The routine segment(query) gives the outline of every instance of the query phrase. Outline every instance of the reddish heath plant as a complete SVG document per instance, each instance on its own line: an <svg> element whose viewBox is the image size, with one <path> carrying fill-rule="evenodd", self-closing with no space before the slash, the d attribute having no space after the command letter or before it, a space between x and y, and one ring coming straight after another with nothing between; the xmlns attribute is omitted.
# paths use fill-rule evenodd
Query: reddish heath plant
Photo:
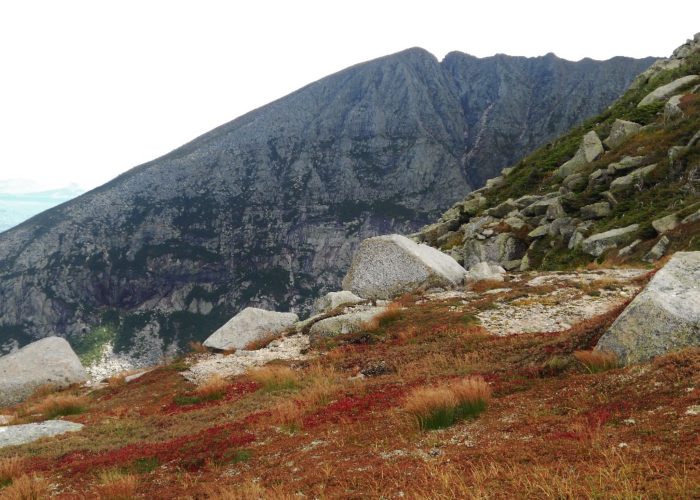
<svg viewBox="0 0 700 500"><path fill-rule="evenodd" d="M590 373L596 373L616 368L620 365L616 353L610 352L593 350L591 351L578 351L574 352L574 357L585 366Z"/></svg>

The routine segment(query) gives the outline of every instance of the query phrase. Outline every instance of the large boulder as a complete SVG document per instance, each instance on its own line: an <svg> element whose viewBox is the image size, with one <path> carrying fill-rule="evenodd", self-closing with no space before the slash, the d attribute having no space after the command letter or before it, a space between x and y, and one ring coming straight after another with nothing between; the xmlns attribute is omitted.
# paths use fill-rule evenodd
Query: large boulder
<svg viewBox="0 0 700 500"><path fill-rule="evenodd" d="M640 227L637 223L626 227L613 229L605 232L592 235L581 242L580 245L582 251L589 254L597 257L601 255L608 249L615 248L621 244L629 243Z"/></svg>
<svg viewBox="0 0 700 500"><path fill-rule="evenodd" d="M42 422L4 427L0 427L0 448L25 444L47 437L52 437L66 433L79 431L84 427L83 424L60 420L49 420Z"/></svg>
<svg viewBox="0 0 700 500"><path fill-rule="evenodd" d="M47 337L28 345L13 353L0 358L0 406L9 406L20 402L27 398L38 387L49 384L61 388L86 381L88 377L86 372L79 359L66 340L59 337Z"/></svg>
<svg viewBox="0 0 700 500"><path fill-rule="evenodd" d="M604 152L603 145L595 131L588 131L583 137L579 148L572 159L560 166L557 172L558 177L563 179L574 173L578 172L584 167L599 158Z"/></svg>
<svg viewBox="0 0 700 500"><path fill-rule="evenodd" d="M639 168L626 175L613 180L610 185L610 189L613 193L616 192L623 191L639 184L650 174L654 171L657 165L654 164Z"/></svg>
<svg viewBox="0 0 700 500"><path fill-rule="evenodd" d="M244 349L250 343L264 338L270 335L278 334L291 327L298 321L298 316L293 313L283 313L265 310L252 307L247 307L240 312L205 340L204 346L218 350Z"/></svg>
<svg viewBox="0 0 700 500"><path fill-rule="evenodd" d="M609 136L605 139L604 144L610 149L614 149L620 146L631 137L639 132L643 125L634 122L618 119L616 119L611 129Z"/></svg>
<svg viewBox="0 0 700 500"><path fill-rule="evenodd" d="M406 293L433 288L453 288L463 283L467 271L451 257L440 251L426 245L416 243L401 235L394 234L369 238L363 241L355 254L349 270L343 281L343 288L367 299L388 299Z"/></svg>
<svg viewBox="0 0 700 500"><path fill-rule="evenodd" d="M659 101L664 101L666 100L675 94L681 89L692 84L693 83L700 80L700 76L696 75L690 75L679 78L668 84L659 87L647 95L639 102L638 107L641 107L649 105Z"/></svg>
<svg viewBox="0 0 700 500"><path fill-rule="evenodd" d="M347 291L339 291L337 292L330 292L318 299L314 302L313 309L315 314L327 312L342 306L351 306L365 301L365 300L351 292Z"/></svg>
<svg viewBox="0 0 700 500"><path fill-rule="evenodd" d="M700 252L678 252L669 261L652 279L642 292L631 302L597 344L596 349L615 352L621 362L625 364L643 362L662 354L687 347L700 345Z"/></svg>

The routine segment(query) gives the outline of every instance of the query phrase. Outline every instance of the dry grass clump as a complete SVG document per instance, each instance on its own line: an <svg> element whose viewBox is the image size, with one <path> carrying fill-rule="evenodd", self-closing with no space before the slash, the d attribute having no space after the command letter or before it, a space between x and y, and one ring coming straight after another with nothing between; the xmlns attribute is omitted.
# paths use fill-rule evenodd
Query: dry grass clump
<svg viewBox="0 0 700 500"><path fill-rule="evenodd" d="M214 374L209 376L204 383L197 387L194 394L204 400L213 400L220 399L225 395L228 384L226 380L219 374Z"/></svg>
<svg viewBox="0 0 700 500"><path fill-rule="evenodd" d="M271 333L252 341L247 344L244 348L244 350L252 351L261 349L266 347L274 341L283 337L282 333Z"/></svg>
<svg viewBox="0 0 700 500"><path fill-rule="evenodd" d="M477 293L482 293L490 290L502 288L507 288L508 284L504 283L504 281L498 280L493 280L485 279L487 280L482 280L469 284L469 289Z"/></svg>
<svg viewBox="0 0 700 500"><path fill-rule="evenodd" d="M125 474L118 470L106 470L99 473L99 483L100 481L99 492L100 498L112 500L128 500L134 498L138 487L138 478L132 474Z"/></svg>
<svg viewBox="0 0 700 500"><path fill-rule="evenodd" d="M292 494L282 492L274 488L267 488L258 482L249 480L231 487L212 486L208 486L203 493L206 498L213 500L240 500L263 499L292 500L299 497Z"/></svg>
<svg viewBox="0 0 700 500"><path fill-rule="evenodd" d="M264 390L269 392L273 392L296 389L299 384L299 374L290 368L285 366L276 366L272 365L254 369L249 372L249 376L254 380L262 385Z"/></svg>
<svg viewBox="0 0 700 500"><path fill-rule="evenodd" d="M50 485L47 480L38 476L33 476L23 475L11 481L10 485L0 491L0 497L4 500L42 500L50 497Z"/></svg>
<svg viewBox="0 0 700 500"><path fill-rule="evenodd" d="M590 351L578 351L574 352L574 357L585 366L590 373L597 373L619 367L619 362L617 356L614 352L610 352L595 350Z"/></svg>
<svg viewBox="0 0 700 500"><path fill-rule="evenodd" d="M70 394L53 394L46 397L46 398L30 407L29 413L35 414L39 413L46 419L52 419L61 416L80 414L86 411L89 401L87 397Z"/></svg>
<svg viewBox="0 0 700 500"><path fill-rule="evenodd" d="M480 377L471 377L455 381L449 382L436 387L427 387L415 389L406 399L404 406L405 411L415 418L420 428L426 430L449 427L458 421L468 418L474 418L484 411L491 396L491 387Z"/></svg>
<svg viewBox="0 0 700 500"><path fill-rule="evenodd" d="M25 462L24 458L17 456L12 456L14 457L0 458L0 488L10 484L16 478L24 474L25 468Z"/></svg>
<svg viewBox="0 0 700 500"><path fill-rule="evenodd" d="M384 311L375 316L371 319L363 323L362 329L367 332L374 332L401 318L403 308L401 302L391 302Z"/></svg>

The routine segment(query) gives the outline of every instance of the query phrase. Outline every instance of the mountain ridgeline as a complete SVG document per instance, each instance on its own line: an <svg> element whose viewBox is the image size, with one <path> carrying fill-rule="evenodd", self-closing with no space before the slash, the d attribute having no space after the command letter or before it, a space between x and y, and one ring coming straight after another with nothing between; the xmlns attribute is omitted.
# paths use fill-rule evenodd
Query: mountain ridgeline
<svg viewBox="0 0 700 500"><path fill-rule="evenodd" d="M201 340L248 304L304 312L310 299L337 288L358 243L366 237L393 232L409 233L437 218L447 207L535 148L605 108L654 60L621 58L569 62L550 55L534 58L498 56L481 59L453 51L441 62L426 51L415 48L352 67L325 78L220 127L158 159L135 168L87 194L45 212L0 235L0 345L6 350L48 335L67 336L82 355L94 354L109 340L116 350L159 356L194 339Z"/></svg>

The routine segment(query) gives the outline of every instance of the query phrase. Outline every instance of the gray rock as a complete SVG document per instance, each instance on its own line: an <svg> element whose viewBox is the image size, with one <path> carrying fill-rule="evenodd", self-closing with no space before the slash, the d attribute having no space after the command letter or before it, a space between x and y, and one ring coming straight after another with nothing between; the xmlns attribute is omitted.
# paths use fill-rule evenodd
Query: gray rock
<svg viewBox="0 0 700 500"><path fill-rule="evenodd" d="M615 352L622 363L626 364L643 362L662 354L687 347L700 345L700 252L677 252L662 269L658 271L642 292L632 301L598 342L596 349Z"/></svg>
<svg viewBox="0 0 700 500"><path fill-rule="evenodd" d="M520 218L520 217L515 216L511 216L503 220L511 229L517 231L523 228L526 224L527 223Z"/></svg>
<svg viewBox="0 0 700 500"><path fill-rule="evenodd" d="M513 201L518 209L522 209L535 203L545 198L544 196L538 195L525 195Z"/></svg>
<svg viewBox="0 0 700 500"><path fill-rule="evenodd" d="M574 192L578 192L582 191L586 187L588 180L584 174L579 173L575 173L568 176L563 180L562 184L567 188Z"/></svg>
<svg viewBox="0 0 700 500"><path fill-rule="evenodd" d="M679 218L677 214L671 214L664 217L652 221L652 227L660 234L670 231L676 228L680 223Z"/></svg>
<svg viewBox="0 0 700 500"><path fill-rule="evenodd" d="M36 441L46 437L52 437L66 433L80 431L84 426L81 424L60 420L49 420L44 422L0 427L0 448L11 446L16 446Z"/></svg>
<svg viewBox="0 0 700 500"><path fill-rule="evenodd" d="M458 218L457 219L449 220L435 223L422 228L420 232L421 240L434 244L443 236L449 232L459 227L460 223Z"/></svg>
<svg viewBox="0 0 700 500"><path fill-rule="evenodd" d="M618 201L612 193L608 191L603 191L605 192L600 193L603 198L609 203L611 207L613 207L617 206L619 202Z"/></svg>
<svg viewBox="0 0 700 500"><path fill-rule="evenodd" d="M547 208L545 216L548 220L553 220L561 218L566 216L566 213L563 207L559 198L554 198Z"/></svg>
<svg viewBox="0 0 700 500"><path fill-rule="evenodd" d="M700 130L698 130L689 141L687 145L688 148L696 146L700 141Z"/></svg>
<svg viewBox="0 0 700 500"><path fill-rule="evenodd" d="M339 307L353 305L363 302L365 300L349 291L339 291L337 292L330 292L315 301L313 309L316 314L330 311Z"/></svg>
<svg viewBox="0 0 700 500"><path fill-rule="evenodd" d="M315 342L322 338L331 337L343 334L354 333L362 331L363 325L385 311L386 307L372 307L350 312L349 313L324 319L313 324L309 331L311 342Z"/></svg>
<svg viewBox="0 0 700 500"><path fill-rule="evenodd" d="M237 314L205 340L204 346L215 349L224 350L234 349L243 350L250 343L264 338L270 335L279 334L291 327L298 321L298 316L293 313L285 313L270 311L252 307L247 307Z"/></svg>
<svg viewBox="0 0 700 500"><path fill-rule="evenodd" d="M571 217L563 217L558 219L553 220L550 224L548 230L549 235L553 237L561 236L565 239L570 238L574 231L575 231L576 227Z"/></svg>
<svg viewBox="0 0 700 500"><path fill-rule="evenodd" d="M87 374L79 359L65 339L58 337L48 337L32 343L13 353L0 357L0 406L9 406L20 402L30 396L34 390L40 386L49 384L61 389L74 384L83 383L88 379Z"/></svg>
<svg viewBox="0 0 700 500"><path fill-rule="evenodd" d="M592 235L581 242L581 248L584 252L597 257L601 255L608 249L615 248L621 244L626 244L639 229L639 224L634 224L626 227L613 229L605 232Z"/></svg>
<svg viewBox="0 0 700 500"><path fill-rule="evenodd" d="M636 239L636 240L627 246L619 250L618 255L621 256L627 256L632 254L636 248L643 241L640 239Z"/></svg>
<svg viewBox="0 0 700 500"><path fill-rule="evenodd" d="M642 165L647 158L643 156L634 156L636 157L625 156L623 159L616 163L611 163L608 167L608 173L615 175L635 169Z"/></svg>
<svg viewBox="0 0 700 500"><path fill-rule="evenodd" d="M540 238L547 235L549 232L549 224L545 224L534 229L529 233L528 232L528 237L533 238Z"/></svg>
<svg viewBox="0 0 700 500"><path fill-rule="evenodd" d="M588 184L591 189L596 190L605 185L609 182L610 175L607 168L605 169L598 169L589 174L589 180Z"/></svg>
<svg viewBox="0 0 700 500"><path fill-rule="evenodd" d="M537 216L546 215L551 205L560 205L559 197L553 197L549 198L542 199L531 204L522 209L522 213L527 216Z"/></svg>
<svg viewBox="0 0 700 500"><path fill-rule="evenodd" d="M620 146L630 138L638 133L642 126L642 125L634 122L618 119L616 119L607 138L604 142L605 146L611 149L615 149Z"/></svg>
<svg viewBox="0 0 700 500"><path fill-rule="evenodd" d="M486 280L504 281L504 275L506 271L503 267L485 262L481 262L469 268L466 278L466 282L476 282Z"/></svg>
<svg viewBox="0 0 700 500"><path fill-rule="evenodd" d="M606 201L595 203L581 207L580 212L582 219L598 219L608 217L611 213L611 209L610 204Z"/></svg>
<svg viewBox="0 0 700 500"><path fill-rule="evenodd" d="M498 176L487 180L485 186L488 189L492 189L503 186L503 184L504 186L506 181L504 176Z"/></svg>
<svg viewBox="0 0 700 500"><path fill-rule="evenodd" d="M517 260L513 260L502 262L501 264L503 268L507 271L511 271L518 270L520 267L522 263L522 259L515 259Z"/></svg>
<svg viewBox="0 0 700 500"><path fill-rule="evenodd" d="M604 152L603 145L595 131L589 131L583 137L579 148L573 158L558 168L557 172L557 176L562 179L570 175L579 171L584 167L599 158Z"/></svg>
<svg viewBox="0 0 700 500"><path fill-rule="evenodd" d="M689 75L677 79L670 83L659 87L643 98L637 106L641 107L652 104L656 102L666 100L675 94L684 87L688 86L697 81L700 80L700 76L696 75Z"/></svg>
<svg viewBox="0 0 700 500"><path fill-rule="evenodd" d="M667 250L670 243L670 241L667 236L663 235L660 239L644 257L643 259L645 262L652 263L658 260L663 257Z"/></svg>
<svg viewBox="0 0 700 500"><path fill-rule="evenodd" d="M625 190L642 183L645 178L652 172L654 171L657 165L653 164L638 169L626 175L613 180L610 185L610 189L613 193Z"/></svg>
<svg viewBox="0 0 700 500"><path fill-rule="evenodd" d="M509 199L496 206L484 211L485 214L494 217L501 218L518 209L518 207L512 199Z"/></svg>
<svg viewBox="0 0 700 500"><path fill-rule="evenodd" d="M343 288L367 299L388 299L405 293L432 288L452 288L462 283L466 272L452 257L426 245L418 244L400 235L386 235L367 239L362 242L354 257L349 270L343 281Z"/></svg>
<svg viewBox="0 0 700 500"><path fill-rule="evenodd" d="M683 118L684 117L684 113L680 106L681 100L684 94L678 94L671 97L666 103L664 107L664 121L668 122Z"/></svg>
<svg viewBox="0 0 700 500"><path fill-rule="evenodd" d="M688 224L700 221L700 210L697 211L685 217L681 222L683 224Z"/></svg>
<svg viewBox="0 0 700 500"><path fill-rule="evenodd" d="M582 235L580 231L575 231L572 235L568 243L568 249L572 250L577 248L581 245L585 238L583 234Z"/></svg>

